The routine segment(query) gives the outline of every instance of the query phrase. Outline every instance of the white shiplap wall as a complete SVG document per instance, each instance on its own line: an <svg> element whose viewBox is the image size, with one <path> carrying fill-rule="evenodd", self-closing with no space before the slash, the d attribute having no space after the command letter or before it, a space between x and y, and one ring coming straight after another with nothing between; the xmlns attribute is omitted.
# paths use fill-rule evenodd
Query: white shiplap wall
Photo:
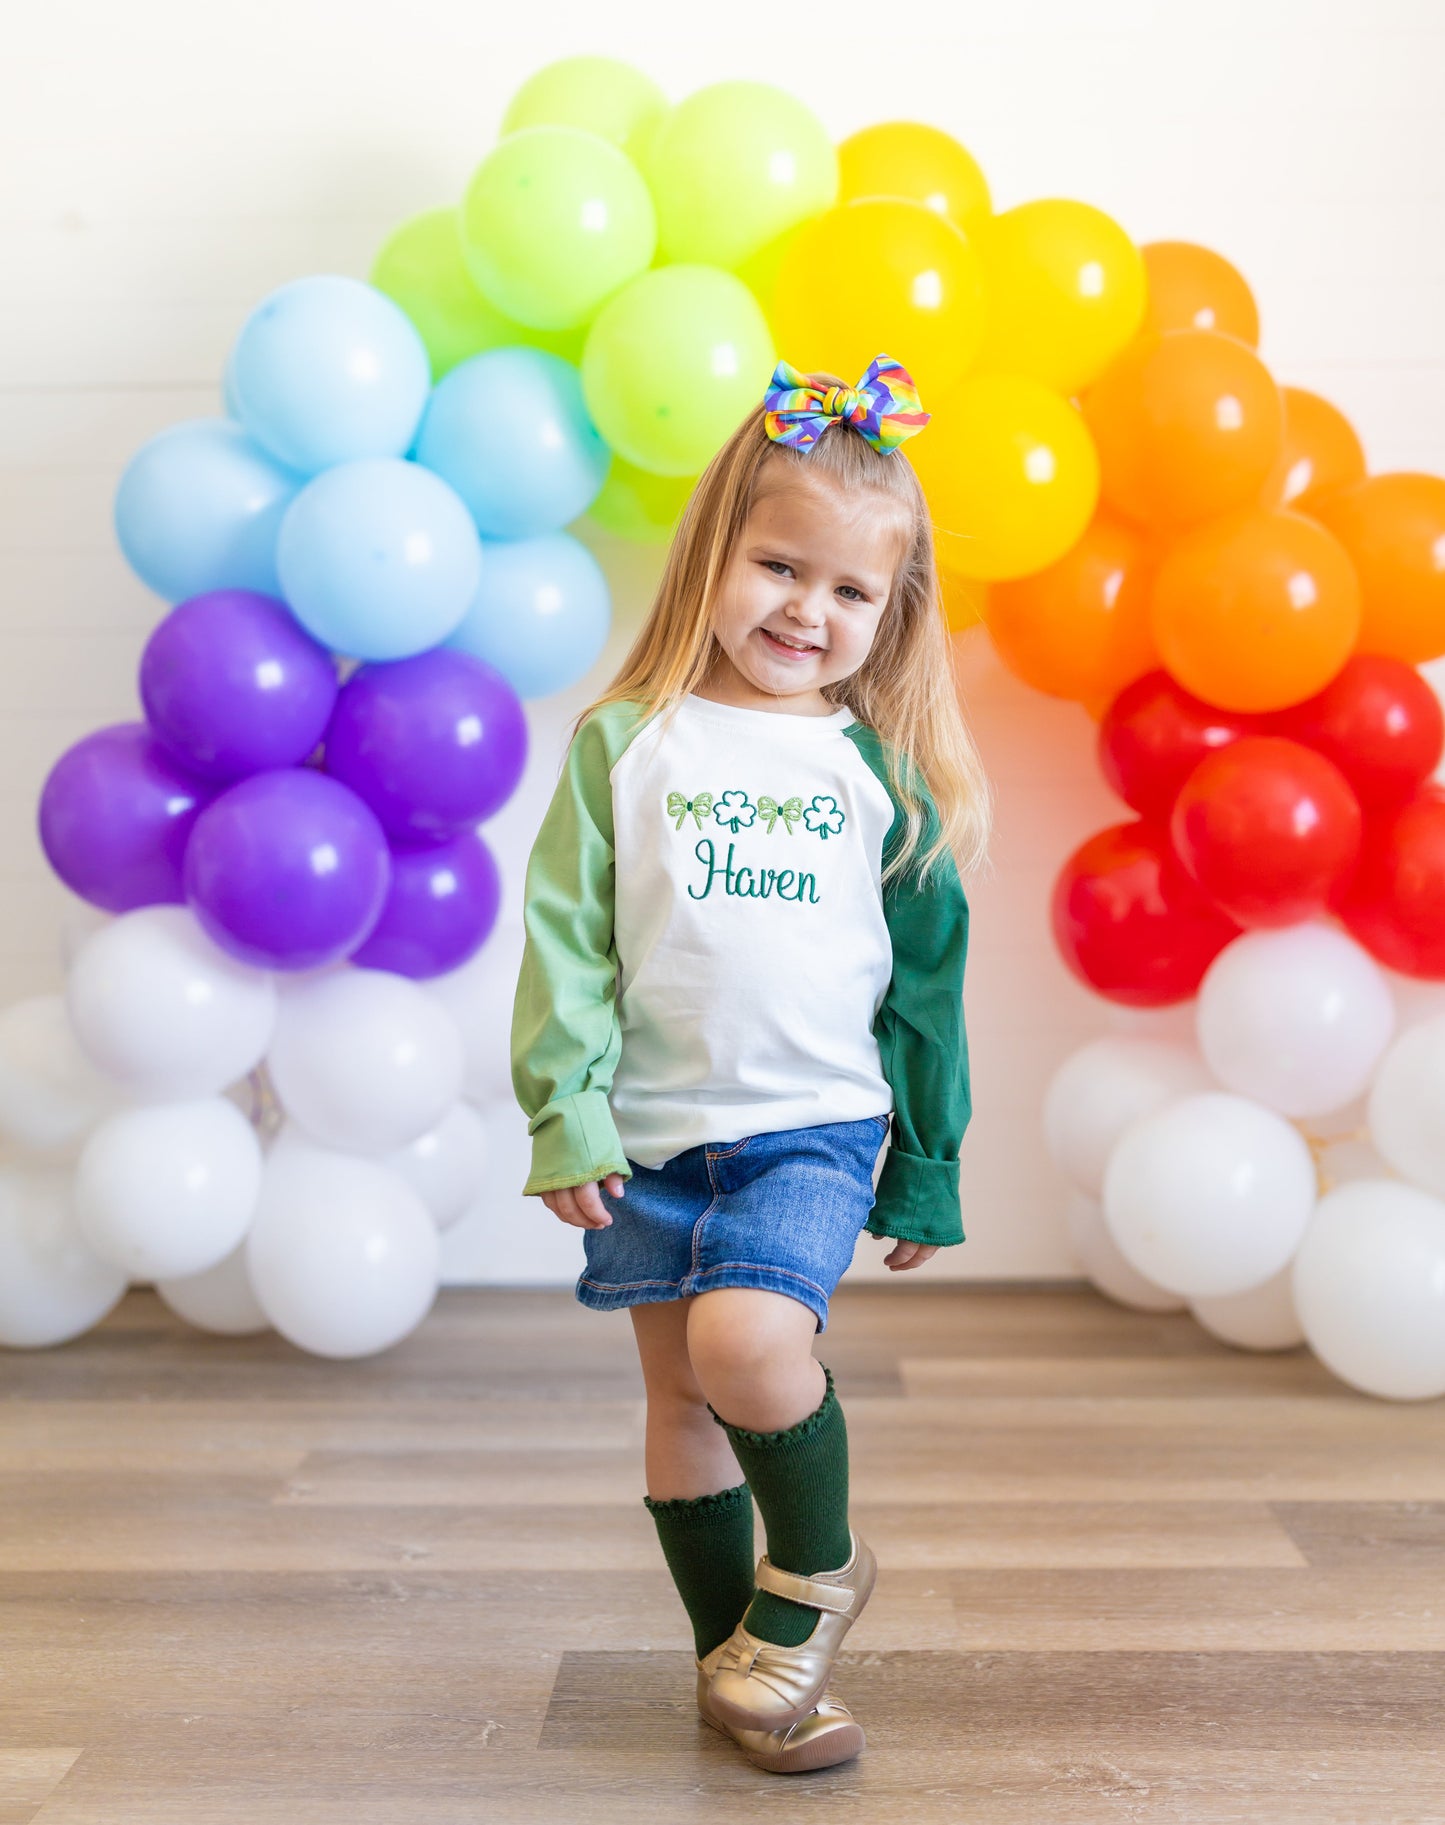
<svg viewBox="0 0 1445 1825"><path fill-rule="evenodd" d="M1202 11L1166 4L1011 0L943 10L911 0L880 14L851 0L820 15L795 0L746 0L686 31L684 9L624 0L598 29L595 9L566 0L530 31L498 37L490 8L428 0L400 8L370 0L257 0L242 10L138 0L123 8L58 0L11 15L0 88L0 1005L59 984L57 928L67 898L48 874L34 834L34 805L46 772L66 746L97 725L138 715L133 676L143 641L164 607L125 569L110 528L111 499L124 462L145 438L179 419L218 412L221 365L246 312L275 284L321 270L364 275L382 238L410 213L458 197L517 84L553 56L599 50L640 64L674 97L727 75L777 80L813 105L836 138L876 118L916 117L949 128L981 158L1000 208L1038 195L1074 195L1111 212L1138 241L1177 237L1208 243L1238 264L1260 300L1263 354L1280 380L1315 388L1342 406L1364 437L1372 468L1445 468L1445 249L1437 230L1445 185L1445 120L1437 103L1445 18L1436 0L1224 0ZM1060 860L1087 832L1122 815L1092 766L1093 726L1080 709L1027 693L972 636L962 654L966 705L1000 791L995 875L975 884L969 999L977 1114L963 1154L967 1248L937 1257L927 1275L994 1278L1076 1273L1061 1227L1065 1186L1042 1154L1038 1107L1059 1059L1111 1019L1059 964L1047 932L1047 893ZM525 1172L525 1123L502 1094L490 1114L493 1166L476 1214L448 1238L449 1280L572 1280L581 1261L580 1238L516 1192ZM530 707L534 751L520 791L491 826L507 878L496 970L514 969L521 865L555 777L564 723L618 659L647 600L658 558L587 533L615 580L616 622L608 652L578 688ZM876 1277L881 1246L864 1241L853 1274Z"/></svg>

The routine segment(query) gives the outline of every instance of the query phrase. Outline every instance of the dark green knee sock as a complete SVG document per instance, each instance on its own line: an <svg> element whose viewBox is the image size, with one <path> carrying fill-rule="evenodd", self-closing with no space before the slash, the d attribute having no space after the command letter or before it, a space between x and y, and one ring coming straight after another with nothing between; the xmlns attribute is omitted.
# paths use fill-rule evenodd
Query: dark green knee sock
<svg viewBox="0 0 1445 1825"><path fill-rule="evenodd" d="M827 1388L817 1409L792 1427L774 1432L753 1432L730 1425L710 1407L714 1418L723 1427L754 1492L765 1523L768 1557L779 1568L805 1575L840 1569L852 1551L848 1521L848 1459L846 1426L830 1372L824 1364ZM748 1608L744 1622L753 1634L782 1646L800 1646L817 1626L819 1611L759 1589Z"/></svg>
<svg viewBox="0 0 1445 1825"><path fill-rule="evenodd" d="M724 1491L694 1499L643 1499L656 1525L663 1553L693 1628L697 1658L702 1659L732 1633L754 1593L755 1558L752 1494L746 1482Z"/></svg>

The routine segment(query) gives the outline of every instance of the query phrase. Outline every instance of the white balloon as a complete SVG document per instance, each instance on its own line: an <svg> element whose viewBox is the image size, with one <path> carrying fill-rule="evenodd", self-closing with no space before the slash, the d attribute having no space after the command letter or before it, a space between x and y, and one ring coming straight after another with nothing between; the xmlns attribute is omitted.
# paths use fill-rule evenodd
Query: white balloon
<svg viewBox="0 0 1445 1825"><path fill-rule="evenodd" d="M1378 1180L1345 1184L1319 1201L1293 1264L1293 1297L1311 1349L1337 1377L1364 1392L1390 1399L1429 1399L1445 1394L1445 1202L1398 1181Z"/></svg>
<svg viewBox="0 0 1445 1825"><path fill-rule="evenodd" d="M59 922L61 960L66 969L72 965L77 954L89 937L113 921L114 916L67 891Z"/></svg>
<svg viewBox="0 0 1445 1825"><path fill-rule="evenodd" d="M30 1152L61 1154L78 1150L88 1130L123 1098L119 1086L96 1069L75 1038L62 995L54 994L22 1000L0 1013L0 1132Z"/></svg>
<svg viewBox="0 0 1445 1825"><path fill-rule="evenodd" d="M84 1238L98 1255L124 1269L132 1279L152 1280L201 1273L225 1259L241 1242L254 1215L260 1186L262 1155L255 1131L233 1103L223 1097L127 1109L101 1123L85 1145L76 1172L75 1209Z"/></svg>
<svg viewBox="0 0 1445 1825"><path fill-rule="evenodd" d="M381 1163L319 1148L278 1143L266 1160L258 1211L246 1244L248 1273L257 1298L272 1325L297 1347L326 1357L351 1358L383 1351L410 1333L432 1308L439 1285L441 1243L438 1229L416 1192Z"/></svg>
<svg viewBox="0 0 1445 1825"><path fill-rule="evenodd" d="M489 1152L487 1128L479 1112L466 1102L457 1102L438 1125L405 1147L385 1156L384 1163L399 1174L420 1195L441 1231L450 1227L467 1212L479 1192Z"/></svg>
<svg viewBox="0 0 1445 1825"><path fill-rule="evenodd" d="M1430 1192L1445 1196L1445 1015L1438 1015L1403 1031L1384 1057L1371 1090L1367 1118L1370 1134L1380 1154L1402 1176Z"/></svg>
<svg viewBox="0 0 1445 1825"><path fill-rule="evenodd" d="M318 1142L345 1152L382 1156L408 1144L435 1127L460 1095L464 1065L463 1043L455 1022L441 1005L410 980L388 972L350 968L286 988L268 1061L270 1077L286 1112Z"/></svg>
<svg viewBox="0 0 1445 1825"><path fill-rule="evenodd" d="M158 1279L154 1288L165 1303L186 1321L201 1330L219 1335L236 1336L256 1334L271 1328L252 1288L246 1263L247 1246L245 1237L229 1255L208 1270L187 1277Z"/></svg>
<svg viewBox="0 0 1445 1825"><path fill-rule="evenodd" d="M94 1064L142 1098L165 1101L216 1094L255 1067L269 1046L276 1019L277 997L273 976L240 963L213 944L186 907L158 904L118 916L88 940L75 958L67 990L68 1011L78 1040Z"/></svg>
<svg viewBox="0 0 1445 1825"><path fill-rule="evenodd" d="M1318 1179L1305 1140L1284 1118L1258 1104L1231 1094L1215 1092L1183 1098L1132 1124L1119 1139L1105 1172L1103 1205L1106 1223L1126 1259L1152 1282L1191 1299L1242 1292L1272 1277L1292 1259L1315 1200Z"/></svg>
<svg viewBox="0 0 1445 1825"><path fill-rule="evenodd" d="M1043 1115L1046 1143L1053 1160L1080 1190L1096 1195L1101 1191L1106 1163L1118 1137L1131 1122L1181 1096L1216 1087L1194 1045L1161 1039L1119 1035L1099 1038L1078 1049L1054 1072L1045 1094Z"/></svg>
<svg viewBox="0 0 1445 1825"><path fill-rule="evenodd" d="M0 1345L17 1348L47 1347L73 1340L96 1325L120 1301L128 1285L126 1273L96 1255L83 1240L73 1212L71 1172L0 1168Z"/></svg>
<svg viewBox="0 0 1445 1825"><path fill-rule="evenodd" d="M514 1101L508 1041L525 939L524 927L516 920L497 925L479 950L457 970L421 981L420 986L449 1010L462 1034L466 1059L462 1093L474 1105Z"/></svg>
<svg viewBox="0 0 1445 1825"><path fill-rule="evenodd" d="M1294 1307L1292 1292L1292 1262L1262 1284L1239 1293L1195 1299L1189 1304L1193 1317L1210 1335L1239 1348L1260 1351L1283 1351L1298 1347L1306 1340Z"/></svg>
<svg viewBox="0 0 1445 1825"><path fill-rule="evenodd" d="M1134 1270L1120 1252L1106 1226L1099 1200L1085 1193L1073 1191L1065 1207L1065 1222L1071 1244L1090 1282L1106 1296L1136 1311L1155 1313L1176 1312L1185 1309L1185 1300L1155 1285Z"/></svg>
<svg viewBox="0 0 1445 1825"><path fill-rule="evenodd" d="M1205 971L1197 998L1198 1041L1207 1063L1224 1086L1291 1117L1311 1116L1332 1110L1363 1094L1395 1028L1395 1004L1383 973L1366 951L1344 932L1310 920L1287 927L1246 932L1224 948Z"/></svg>

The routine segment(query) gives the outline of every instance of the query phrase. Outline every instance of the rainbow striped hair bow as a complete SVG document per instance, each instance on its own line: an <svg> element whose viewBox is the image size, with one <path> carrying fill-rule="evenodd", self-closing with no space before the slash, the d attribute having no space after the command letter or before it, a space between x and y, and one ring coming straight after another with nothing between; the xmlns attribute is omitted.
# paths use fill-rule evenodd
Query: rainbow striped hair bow
<svg viewBox="0 0 1445 1825"><path fill-rule="evenodd" d="M764 422L768 436L776 442L806 451L813 446L834 418L855 427L881 454L893 451L927 425L931 415L921 410L917 387L902 364L883 353L873 358L857 387L813 385L806 375L784 360L778 362L764 401Z"/></svg>

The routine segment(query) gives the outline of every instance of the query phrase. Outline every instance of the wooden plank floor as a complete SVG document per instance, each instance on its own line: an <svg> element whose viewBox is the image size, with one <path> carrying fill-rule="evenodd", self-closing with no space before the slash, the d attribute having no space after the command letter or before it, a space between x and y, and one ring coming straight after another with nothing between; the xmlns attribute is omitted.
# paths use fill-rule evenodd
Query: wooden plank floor
<svg viewBox="0 0 1445 1825"><path fill-rule="evenodd" d="M879 1551L879 1587L839 1661L836 1683L870 1734L856 1764L789 1779L758 1772L696 1717L690 1638L642 1503L642 1387L626 1314L583 1311L567 1291L445 1290L419 1334L375 1360L326 1363L269 1336L227 1341L191 1331L148 1290L133 1290L101 1328L59 1350L0 1353L0 1825L546 1825L814 1818L871 1825L1093 1825L1098 1820L1383 1825L1445 1821L1445 1402L1388 1403L1353 1393L1304 1351L1253 1357L1213 1343L1188 1317L1135 1315L1082 1288L881 1288L844 1289L816 1353L834 1370L850 1428L854 1521Z"/></svg>

